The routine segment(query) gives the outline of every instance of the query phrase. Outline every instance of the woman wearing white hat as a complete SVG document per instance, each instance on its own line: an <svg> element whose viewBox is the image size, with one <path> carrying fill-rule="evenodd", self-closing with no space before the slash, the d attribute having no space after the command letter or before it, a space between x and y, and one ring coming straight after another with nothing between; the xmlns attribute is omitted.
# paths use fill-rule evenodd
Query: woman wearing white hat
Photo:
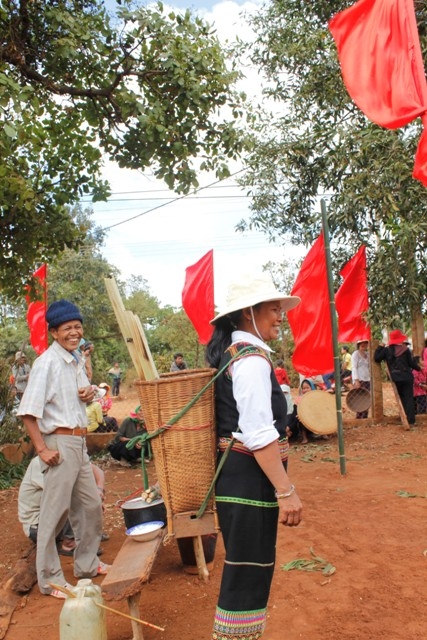
<svg viewBox="0 0 427 640"><path fill-rule="evenodd" d="M274 569L277 528L278 521L287 526L297 526L301 520L302 505L286 471L288 445L285 433L287 412L286 401L275 375L270 356L271 350L265 342L278 338L284 313L297 305L301 301L298 297L285 296L278 292L270 278L264 275L254 278L244 277L239 283L230 285L225 307L212 321L215 331L207 347L207 360L212 367L221 368L230 364L216 382L216 423L219 440L219 456L223 455L233 437L235 441L226 458L218 478L215 491L218 514L226 551L226 555L212 638L224 640L237 637L241 640L260 638L265 628L267 603Z"/></svg>

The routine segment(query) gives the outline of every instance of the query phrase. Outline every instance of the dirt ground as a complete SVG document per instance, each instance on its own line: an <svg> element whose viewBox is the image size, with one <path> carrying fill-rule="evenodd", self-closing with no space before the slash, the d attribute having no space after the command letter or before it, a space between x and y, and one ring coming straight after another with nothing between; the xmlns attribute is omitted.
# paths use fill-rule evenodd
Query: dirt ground
<svg viewBox="0 0 427 640"><path fill-rule="evenodd" d="M410 431L404 431L400 425L391 422L385 425L369 427L365 425L344 427L346 475L340 469L337 438L316 444L292 446L289 473L304 504L304 520L297 529L280 527L277 544L277 563L269 605L269 617L264 640L381 640L418 640L426 637L427 617L427 596L425 588L427 567L426 497L427 421L420 422ZM144 640L209 640L224 556L220 535L215 558L215 567L207 584L183 572L176 542L162 547L153 569L150 583L143 590L141 600L141 618L165 628L164 632L144 628ZM40 595L36 585L28 595L19 600L6 635L7 640L25 640L39 636L45 640L58 640L62 601ZM105 562L112 562L123 541L125 528L122 513L115 503L143 485L140 468L127 469L105 461L107 504L104 527L111 539L103 544ZM29 545L17 520L17 487L0 493L0 507L2 530L0 577L2 584ZM334 566L335 572L328 576L319 571L283 570L282 566L295 559L311 559L311 551ZM108 612L108 640L132 639L131 622ZM120 420L138 404L136 394L130 389L123 400L115 401L111 414ZM73 583L72 558L62 557L66 578ZM113 603L116 608L127 613L126 603ZM150 463L150 479L155 480L155 468ZM101 584L102 577L94 580Z"/></svg>

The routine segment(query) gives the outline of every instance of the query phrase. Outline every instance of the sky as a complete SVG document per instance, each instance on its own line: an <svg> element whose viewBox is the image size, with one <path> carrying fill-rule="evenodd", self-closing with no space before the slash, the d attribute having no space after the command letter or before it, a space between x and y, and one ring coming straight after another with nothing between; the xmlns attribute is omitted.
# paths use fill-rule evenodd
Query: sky
<svg viewBox="0 0 427 640"><path fill-rule="evenodd" d="M95 223L108 230L103 256L119 269L124 280L132 275L141 276L147 281L151 292L164 305L181 306L181 294L185 278L185 269L196 262L211 248L214 254L215 303L220 307L225 299L228 282L240 273L261 271L263 265L269 261L280 261L298 257L301 253L293 247L285 248L271 245L265 235L258 232L238 233L235 228L240 219L249 219L249 197L235 182L242 166L236 165L230 168L238 174L220 183L212 175L202 174L198 178L202 188L197 194L183 198L168 190L166 186L147 173L122 169L109 162L105 162L104 176L110 183L112 195L107 203L93 204ZM237 33L241 38L250 37L250 30L241 17L242 10L252 12L260 5L256 2L234 1L211 2L204 0L174 0L173 7L195 9L204 19L216 26L220 39L233 40ZM254 70L249 70L247 79L241 87L250 92L259 92L259 81ZM115 1L106 0L107 9L114 9Z"/></svg>

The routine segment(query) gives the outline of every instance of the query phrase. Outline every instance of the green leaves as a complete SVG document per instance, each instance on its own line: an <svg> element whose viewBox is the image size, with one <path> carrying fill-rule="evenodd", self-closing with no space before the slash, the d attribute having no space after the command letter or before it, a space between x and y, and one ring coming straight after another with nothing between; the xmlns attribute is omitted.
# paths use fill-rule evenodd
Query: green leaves
<svg viewBox="0 0 427 640"><path fill-rule="evenodd" d="M311 572L321 572L325 576L332 576L336 571L336 567L322 558L316 555L313 548L310 548L311 559L306 559L302 558L293 560L280 566L282 570L287 571L297 570Z"/></svg>
<svg viewBox="0 0 427 640"><path fill-rule="evenodd" d="M231 54L222 48L211 27L189 12L166 12L162 4L130 10L131 3L123 2L118 12L118 25L113 28L103 2L99 0L34 0L30 3L12 0L0 8L0 23L3 37L0 46L0 166L4 170L0 190L0 289L13 295L21 295L22 285L37 263L49 259L65 247L71 248L81 243L83 235L64 211L64 205L73 206L83 195L92 193L95 200L105 197L107 189L101 177L103 154L124 167L142 170L149 168L156 177L164 179L170 188L184 194L198 185L199 157L203 157L205 168L220 177L227 175L227 163L242 151L245 141L234 122L224 120L222 107L229 104L233 111L243 111L242 97L234 91L233 84L238 77Z"/></svg>

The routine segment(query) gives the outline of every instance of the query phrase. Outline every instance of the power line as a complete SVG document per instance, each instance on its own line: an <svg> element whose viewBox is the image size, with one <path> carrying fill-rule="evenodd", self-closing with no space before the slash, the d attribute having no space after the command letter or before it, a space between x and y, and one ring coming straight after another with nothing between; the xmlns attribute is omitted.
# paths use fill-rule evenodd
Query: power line
<svg viewBox="0 0 427 640"><path fill-rule="evenodd" d="M161 204L151 208L147 210L136 215L114 224L103 228L106 231L123 224L136 219L154 211L187 198L189 194L184 194L183 196L179 196ZM209 185L207 185L196 190L196 193L211 187L222 182L226 178L215 181ZM241 169L227 177L233 177L245 170Z"/></svg>

